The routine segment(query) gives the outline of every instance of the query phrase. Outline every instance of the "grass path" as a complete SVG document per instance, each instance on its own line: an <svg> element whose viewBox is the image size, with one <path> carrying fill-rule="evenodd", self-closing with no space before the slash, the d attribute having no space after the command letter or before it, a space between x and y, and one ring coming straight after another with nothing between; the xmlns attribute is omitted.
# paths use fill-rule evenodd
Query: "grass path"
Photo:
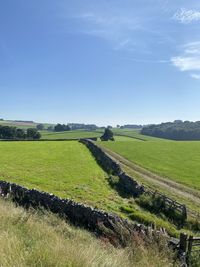
<svg viewBox="0 0 200 267"><path fill-rule="evenodd" d="M200 192L196 190L183 185L168 179L160 176L149 171L126 159L117 153L112 151L108 148L102 147L103 150L107 153L114 159L118 161L122 168L124 170L129 174L135 176L141 182L152 189L158 189L164 193L170 195L168 196L174 197L180 201L185 204L191 209L191 213L196 215L195 211L200 212Z"/></svg>

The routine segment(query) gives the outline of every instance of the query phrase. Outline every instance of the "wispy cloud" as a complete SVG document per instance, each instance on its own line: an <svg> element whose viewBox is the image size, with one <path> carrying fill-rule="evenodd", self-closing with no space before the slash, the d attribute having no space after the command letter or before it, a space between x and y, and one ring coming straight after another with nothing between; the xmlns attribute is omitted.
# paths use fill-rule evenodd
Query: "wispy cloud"
<svg viewBox="0 0 200 267"><path fill-rule="evenodd" d="M122 49L130 50L134 50L136 43L132 37L132 32L143 29L137 17L132 17L120 15L106 14L97 14L93 12L89 13L83 13L79 15L73 16L73 18L82 21L85 26L83 30L84 33L106 39L107 41L112 42L113 46L115 50L124 50Z"/></svg>
<svg viewBox="0 0 200 267"><path fill-rule="evenodd" d="M135 52L145 54L151 53L153 48L156 46L160 46L166 43L166 39L169 43L171 41L170 37L157 27L157 23L154 17L147 16L143 8L136 13L133 8L130 10L126 8L120 9L115 8L112 10L108 10L104 12L101 10L95 9L90 12L81 12L70 17L79 23L79 29L82 33L97 37L102 38L111 44L114 50L122 50L131 52ZM159 15L158 20L160 17L160 13Z"/></svg>
<svg viewBox="0 0 200 267"><path fill-rule="evenodd" d="M200 74L192 73L190 76L195 79L200 80Z"/></svg>
<svg viewBox="0 0 200 267"><path fill-rule="evenodd" d="M141 63L160 64L170 63L170 60L164 60L166 59L160 60L153 59L151 60L138 58L134 58L130 57L128 58L126 57L125 59L132 61Z"/></svg>
<svg viewBox="0 0 200 267"><path fill-rule="evenodd" d="M199 58L191 57L181 56L177 56L179 57L173 57L172 56L171 61L175 67L179 68L182 71L187 71L196 70L200 70L200 56Z"/></svg>
<svg viewBox="0 0 200 267"><path fill-rule="evenodd" d="M180 22L181 23L188 24L188 23L200 21L200 11L196 10L190 10L183 8L182 8L174 14L173 19L174 19Z"/></svg>
<svg viewBox="0 0 200 267"><path fill-rule="evenodd" d="M181 71L189 71L187 72L195 71L199 72L199 73L194 73L190 74L191 77L197 79L199 79L200 77L200 42L199 41L197 42L191 42L186 44L182 46L182 51L181 55L177 56L171 58L171 63Z"/></svg>

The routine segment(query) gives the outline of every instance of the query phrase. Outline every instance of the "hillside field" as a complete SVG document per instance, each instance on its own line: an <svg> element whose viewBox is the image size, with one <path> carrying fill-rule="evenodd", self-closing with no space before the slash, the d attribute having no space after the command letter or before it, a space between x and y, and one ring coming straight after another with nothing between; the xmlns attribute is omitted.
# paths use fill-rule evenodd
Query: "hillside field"
<svg viewBox="0 0 200 267"><path fill-rule="evenodd" d="M101 135L101 133L90 131L79 130L75 130L73 131L69 131L57 132L53 132L41 131L41 138L44 139L68 139L85 138L100 137Z"/></svg>
<svg viewBox="0 0 200 267"><path fill-rule="evenodd" d="M101 142L100 144L108 148L121 155L127 159L151 171L160 175L171 179L177 182L198 190L200 190L200 142L188 142L164 141L166 142L158 141L157 142L151 141L146 142Z"/></svg>
<svg viewBox="0 0 200 267"><path fill-rule="evenodd" d="M124 128L124 129L117 128L113 128L112 130L115 136L116 135L120 135L129 137L134 138L137 140L146 141L165 141L165 139L158 138L145 135L143 135L141 134L139 129L128 129Z"/></svg>
<svg viewBox="0 0 200 267"><path fill-rule="evenodd" d="M72 139L87 138L91 138L95 137L99 138L103 133L103 131L95 131L77 130L73 130L71 131L55 132L41 131L41 138L44 139ZM130 135L131 136L128 136L122 132L119 136L118 133L114 134L115 141L141 141L141 140L134 138Z"/></svg>
<svg viewBox="0 0 200 267"><path fill-rule="evenodd" d="M145 210L136 203L134 199L123 198L110 184L108 175L101 169L87 148L82 144L76 141L53 141L33 142L0 142L0 180L4 180L28 187L29 188L34 188L52 193L63 198L69 198L79 202L85 203L101 209L116 213L122 216L138 222L144 223L149 225L155 222L157 226L165 227L170 233L174 235L178 234L175 226L166 220L151 213ZM141 143L132 141L129 143ZM123 143L127 141L118 141Z"/></svg>

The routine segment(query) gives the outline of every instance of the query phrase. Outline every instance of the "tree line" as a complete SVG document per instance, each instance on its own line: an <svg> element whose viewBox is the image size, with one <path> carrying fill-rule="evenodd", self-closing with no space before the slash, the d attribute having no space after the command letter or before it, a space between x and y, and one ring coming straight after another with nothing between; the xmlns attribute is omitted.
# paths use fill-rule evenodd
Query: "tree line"
<svg viewBox="0 0 200 267"><path fill-rule="evenodd" d="M77 130L79 129L91 131L96 130L98 127L96 125L92 124L88 124L72 123L68 123L67 125L58 123L54 127L54 131L58 132L63 131Z"/></svg>
<svg viewBox="0 0 200 267"><path fill-rule="evenodd" d="M0 125L0 139L4 139L19 140L37 140L41 138L41 136L37 129L33 128L28 128L25 132L25 130L10 126L4 126Z"/></svg>
<svg viewBox="0 0 200 267"><path fill-rule="evenodd" d="M192 122L188 121L174 120L176 121L172 122L163 123L155 125L156 124L146 126L142 128L141 132L142 134L156 137L169 139L176 140L200 140L200 121Z"/></svg>

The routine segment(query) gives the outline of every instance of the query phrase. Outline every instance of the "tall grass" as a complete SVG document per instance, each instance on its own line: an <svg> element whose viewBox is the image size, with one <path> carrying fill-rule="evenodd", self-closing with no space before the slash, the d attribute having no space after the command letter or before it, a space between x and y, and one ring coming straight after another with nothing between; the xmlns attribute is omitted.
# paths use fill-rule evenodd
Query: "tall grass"
<svg viewBox="0 0 200 267"><path fill-rule="evenodd" d="M166 246L165 244L152 244L146 245L142 239L136 236L132 244L126 249L115 248L109 244L106 240L101 240L97 239L92 235L84 230L72 227L54 215L47 213L43 213L35 211L26 211L22 208L16 207L8 201L0 200L0 266L4 267L17 266L55 266L86 267L105 266L116 267L143 266L147 267L160 266L164 267L173 266L173 255Z"/></svg>

